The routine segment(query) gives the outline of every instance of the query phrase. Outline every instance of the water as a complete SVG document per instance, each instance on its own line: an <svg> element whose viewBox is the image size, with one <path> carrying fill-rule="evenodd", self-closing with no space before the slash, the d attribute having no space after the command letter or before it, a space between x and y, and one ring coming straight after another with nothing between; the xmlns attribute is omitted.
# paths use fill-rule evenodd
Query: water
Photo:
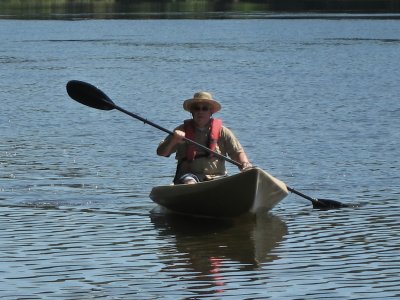
<svg viewBox="0 0 400 300"><path fill-rule="evenodd" d="M399 59L400 32L397 20L305 20L168 20L0 21L1 46L0 51L1 140L0 145L0 294L3 299L221 299L386 299L399 297L400 246L399 239L399 148L400 116ZM308 200L291 195L259 219L217 223L173 218L157 213L148 195L153 186L170 183L174 170L174 160L156 157L155 148L165 134L116 111L106 112L85 107L68 98L64 85L71 79L83 80L98 86L120 106L170 129L189 116L181 109L182 101L201 89L210 90L224 107L218 115L236 133L254 163L299 190L311 196L334 199L346 203L361 203L362 207L325 211L313 210ZM237 172L235 167L228 167L231 173Z"/></svg>

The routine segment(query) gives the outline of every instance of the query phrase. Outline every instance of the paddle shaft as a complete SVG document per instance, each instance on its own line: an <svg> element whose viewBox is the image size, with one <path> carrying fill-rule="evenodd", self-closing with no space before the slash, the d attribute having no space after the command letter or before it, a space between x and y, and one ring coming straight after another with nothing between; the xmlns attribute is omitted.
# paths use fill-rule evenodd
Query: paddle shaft
<svg viewBox="0 0 400 300"><path fill-rule="evenodd" d="M304 194L286 185L287 189L291 192L300 196L306 199L312 201L310 202L315 203L319 202L318 200Z"/></svg>
<svg viewBox="0 0 400 300"><path fill-rule="evenodd" d="M112 102L113 103L109 102L109 105L115 109L132 117L141 121L145 124L147 124L160 130L168 134L172 135L175 133L163 127L138 115L126 110ZM235 165L240 168L243 166L240 163L228 157L214 151L205 146L183 136L183 140L184 140L208 152L213 154L215 156ZM319 201L302 193L286 185L287 189L291 192L313 202L313 203Z"/></svg>

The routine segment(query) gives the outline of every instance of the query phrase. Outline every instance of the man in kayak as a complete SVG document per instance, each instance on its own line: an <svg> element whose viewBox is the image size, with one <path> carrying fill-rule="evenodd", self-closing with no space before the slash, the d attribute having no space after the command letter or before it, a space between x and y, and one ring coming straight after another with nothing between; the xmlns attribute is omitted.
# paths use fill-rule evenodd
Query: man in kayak
<svg viewBox="0 0 400 300"><path fill-rule="evenodd" d="M176 153L177 165L176 174L174 180L174 184L188 184L211 180L217 177L226 175L225 160L216 157L204 150L200 149L194 145L183 140L183 136L209 148L214 151L224 156L228 155L232 159L241 164L241 170L252 167L242 146L230 129L222 125L222 120L213 118L212 115L222 109L220 103L213 99L211 94L207 92L198 92L191 98L184 101L183 108L192 114L192 119L185 120L183 124L175 128L173 135L169 135L159 145L157 149L157 155L162 156L169 157L172 153Z"/></svg>

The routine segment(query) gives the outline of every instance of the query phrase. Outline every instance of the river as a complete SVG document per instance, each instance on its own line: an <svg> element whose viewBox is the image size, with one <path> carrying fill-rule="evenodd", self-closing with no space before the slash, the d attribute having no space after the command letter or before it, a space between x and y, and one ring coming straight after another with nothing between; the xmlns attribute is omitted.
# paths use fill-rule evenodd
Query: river
<svg viewBox="0 0 400 300"><path fill-rule="evenodd" d="M0 20L0 127L0 296L4 299L369 299L399 299L400 210L399 167L400 147L399 61L400 29L398 20L322 18L302 19L266 19L244 20ZM84 80L99 87L120 106L171 130L189 115L182 110L182 102L199 90L209 90L224 107L217 115L236 133L253 163L306 194L361 206L327 211L315 210L307 200L292 194L256 220L237 220L233 222L215 222L176 218L158 213L148 195L152 187L171 182L175 166L174 158L156 157L155 150L164 133L116 111L101 111L82 106L68 98L64 85L71 79ZM237 172L236 167L230 166L229 173Z"/></svg>

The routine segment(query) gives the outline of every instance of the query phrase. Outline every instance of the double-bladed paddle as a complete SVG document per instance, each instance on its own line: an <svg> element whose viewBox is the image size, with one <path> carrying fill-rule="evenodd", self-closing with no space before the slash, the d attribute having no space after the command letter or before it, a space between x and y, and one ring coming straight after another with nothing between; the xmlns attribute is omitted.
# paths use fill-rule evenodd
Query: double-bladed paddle
<svg viewBox="0 0 400 300"><path fill-rule="evenodd" d="M80 103L90 107L102 110L111 110L116 109L130 116L173 136L173 132L158 125L138 115L124 109L115 104L106 94L96 87L86 82L75 80L70 80L66 86L67 92L70 97ZM333 200L312 198L288 186L286 186L289 191L306 199L312 202L314 208L323 209L349 207L349 205ZM229 162L241 168L242 166L240 163L216 152L203 145L185 137L182 139L212 154L217 157Z"/></svg>

